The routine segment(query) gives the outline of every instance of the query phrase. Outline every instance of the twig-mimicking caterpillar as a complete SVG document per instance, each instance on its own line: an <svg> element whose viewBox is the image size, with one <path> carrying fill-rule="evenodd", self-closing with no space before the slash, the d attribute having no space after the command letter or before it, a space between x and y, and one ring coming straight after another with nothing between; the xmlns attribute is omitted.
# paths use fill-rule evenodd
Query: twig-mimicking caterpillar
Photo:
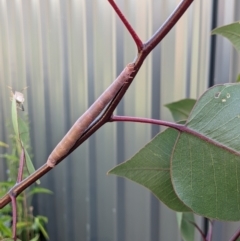
<svg viewBox="0 0 240 241"><path fill-rule="evenodd" d="M114 97L126 81L127 82L131 75L134 71L134 63L128 64L117 78L103 93L89 108L75 123L69 131L63 138L55 148L49 156L47 161L47 165L53 168L63 156L65 156L68 152L74 145L83 133L87 128L98 116Z"/></svg>

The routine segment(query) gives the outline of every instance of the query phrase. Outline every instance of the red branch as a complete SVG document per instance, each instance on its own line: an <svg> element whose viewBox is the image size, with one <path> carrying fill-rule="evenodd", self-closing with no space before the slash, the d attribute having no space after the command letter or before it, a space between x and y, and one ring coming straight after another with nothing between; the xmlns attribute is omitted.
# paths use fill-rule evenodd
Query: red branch
<svg viewBox="0 0 240 241"><path fill-rule="evenodd" d="M141 40L127 20L118 7L114 1L115 0L108 0L111 5L123 23L131 35L136 44L138 49L138 54L143 48L143 44Z"/></svg>
<svg viewBox="0 0 240 241"><path fill-rule="evenodd" d="M102 126L109 121L111 117L113 112L123 97L125 93L131 84L134 78L138 72L143 62L147 56L155 47L167 34L177 22L188 8L194 0L183 0L174 11L172 14L166 21L146 43L142 45L142 43L140 39L130 25L119 9L113 1L114 0L108 0L121 19L133 38L137 46L139 52L137 57L134 63L134 68L135 72L130 76L128 81L123 86L115 96L103 114L89 126L73 147L69 151L65 156L59 158L58 163L71 153L80 145ZM16 184L5 196L0 199L0 208L4 207L8 203L11 201L9 193L12 193L16 197L25 189L52 169L52 168L45 164L37 170L35 172L19 183Z"/></svg>
<svg viewBox="0 0 240 241"><path fill-rule="evenodd" d="M16 233L17 227L16 229L17 221L17 209L16 196L14 194L10 193L10 197L12 204L12 237L14 240L15 241L16 241L16 237L17 237Z"/></svg>
<svg viewBox="0 0 240 241"><path fill-rule="evenodd" d="M235 234L234 234L232 238L231 237L229 241L237 241L237 240L240 236L240 227Z"/></svg>
<svg viewBox="0 0 240 241"><path fill-rule="evenodd" d="M189 223L191 223L194 227L195 225L195 227L199 232L201 236L203 241L207 241L203 232L201 229L195 222L189 221Z"/></svg>

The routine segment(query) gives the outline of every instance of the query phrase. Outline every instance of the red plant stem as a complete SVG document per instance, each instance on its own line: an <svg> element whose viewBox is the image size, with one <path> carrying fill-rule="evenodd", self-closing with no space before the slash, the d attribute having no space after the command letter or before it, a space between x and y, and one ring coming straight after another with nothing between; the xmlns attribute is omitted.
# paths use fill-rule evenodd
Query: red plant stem
<svg viewBox="0 0 240 241"><path fill-rule="evenodd" d="M12 204L12 237L14 240L15 241L16 241L16 231L17 215L17 209L16 196L10 193L10 196Z"/></svg>
<svg viewBox="0 0 240 241"><path fill-rule="evenodd" d="M111 102L106 110L94 123L90 125L76 143L69 151L66 155L60 158L59 163L71 153L94 133L102 126L109 121L111 117L113 112L123 97L125 93L128 89L141 66L143 62L147 56L152 50L167 34L177 22L188 8L194 0L182 0L182 1L163 25L153 36L144 46L141 52L139 53L135 62L135 71L131 77L132 79L125 84L116 95ZM45 164L29 176L19 183L14 186L9 192L13 192L16 197L24 190L37 180L39 179L48 172L53 169ZM0 208L4 207L7 204L11 201L11 199L8 192L7 194L0 198Z"/></svg>
<svg viewBox="0 0 240 241"><path fill-rule="evenodd" d="M212 240L213 230L213 220L212 222L209 218L208 221L210 225L209 226L208 233L206 239L206 241L211 241Z"/></svg>
<svg viewBox="0 0 240 241"><path fill-rule="evenodd" d="M23 173L24 166L25 162L25 154L24 149L23 147L21 153L20 157L19 166L18 172L17 183L21 182L22 181Z"/></svg>
<svg viewBox="0 0 240 241"><path fill-rule="evenodd" d="M181 132L183 132L191 134L191 135L203 140L214 145L215 146L219 147L219 148L227 150L227 151L239 156L239 154L237 151L226 146L213 140L207 136L204 135L199 132L189 128L188 126L170 122L161 120L157 120L146 118L133 117L125 116L112 116L109 120L109 122L118 121L124 121L140 123L147 123L152 124L161 125L175 129Z"/></svg>
<svg viewBox="0 0 240 241"><path fill-rule="evenodd" d="M194 227L195 225L195 227L199 232L201 236L203 241L207 241L207 239L206 239L204 234L200 227L194 222L190 221L189 221Z"/></svg>
<svg viewBox="0 0 240 241"><path fill-rule="evenodd" d="M111 5L123 23L131 35L137 46L138 50L139 53L142 50L143 46L143 44L141 40L125 17L114 1L115 0L108 0Z"/></svg>
<svg viewBox="0 0 240 241"><path fill-rule="evenodd" d="M237 240L240 236L240 227L235 234L228 240L231 241L237 241Z"/></svg>
<svg viewBox="0 0 240 241"><path fill-rule="evenodd" d="M115 115L110 118L109 122L117 122L115 121L122 122L129 122L142 123L153 124L160 125L168 127L173 128L180 131L185 131L185 126L180 124L175 123L166 121L153 119L147 118L134 117L126 116L115 116Z"/></svg>
<svg viewBox="0 0 240 241"><path fill-rule="evenodd" d="M145 51L149 53L150 52L155 48L158 44L167 34L181 17L191 4L194 0L190 0L188 1L181 1L180 3L169 17L165 22L156 32L144 45L145 45Z"/></svg>

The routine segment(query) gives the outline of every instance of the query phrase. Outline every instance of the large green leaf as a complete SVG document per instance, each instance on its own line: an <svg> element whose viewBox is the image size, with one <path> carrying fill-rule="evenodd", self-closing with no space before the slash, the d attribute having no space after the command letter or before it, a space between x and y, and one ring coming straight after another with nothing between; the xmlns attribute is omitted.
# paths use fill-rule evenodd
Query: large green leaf
<svg viewBox="0 0 240 241"><path fill-rule="evenodd" d="M190 211L190 209L183 204L176 195L173 189L171 181L170 172L170 159L171 155L176 139L178 135L178 131L172 129L168 129L163 132L159 134L148 144L129 160L109 171L109 174L115 174L119 176L125 177L144 186L152 191L152 193L170 208L176 211Z"/></svg>
<svg viewBox="0 0 240 241"><path fill-rule="evenodd" d="M173 117L176 122L182 120L186 120L188 117L192 109L196 102L196 100L192 99L184 99L179 101L167 104L164 106L167 107L171 112Z"/></svg>
<svg viewBox="0 0 240 241"><path fill-rule="evenodd" d="M177 212L176 214L178 226L183 240L186 241L192 241L194 240L195 228L193 224L195 222L194 215L194 214L190 212L186 212L182 213Z"/></svg>
<svg viewBox="0 0 240 241"><path fill-rule="evenodd" d="M212 34L218 34L223 36L227 38L239 52L240 50L240 22L235 22L237 23L234 23L217 28L212 31Z"/></svg>
<svg viewBox="0 0 240 241"><path fill-rule="evenodd" d="M216 86L208 90L199 100L192 111L182 132L180 132L174 150L172 158L172 167L171 172L173 185L176 193L181 200L196 213L210 218L228 221L235 221L240 220L240 84L226 84Z"/></svg>

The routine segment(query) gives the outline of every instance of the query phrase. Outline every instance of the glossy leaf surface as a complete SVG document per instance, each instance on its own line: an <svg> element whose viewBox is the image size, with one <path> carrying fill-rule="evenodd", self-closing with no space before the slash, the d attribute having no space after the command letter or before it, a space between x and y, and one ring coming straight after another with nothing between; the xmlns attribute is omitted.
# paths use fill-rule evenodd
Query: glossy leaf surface
<svg viewBox="0 0 240 241"><path fill-rule="evenodd" d="M178 131L169 129L159 135L130 160L113 169L110 173L126 177L148 188L162 201L169 207L176 211L187 207L191 210L198 214L209 218L230 221L236 221L240 220L240 134L240 84L226 84L216 86L210 89L198 100L185 125L182 125L181 131ZM175 193L172 190L167 178L162 179L169 168L172 182ZM187 206L178 206L180 200ZM175 198L173 202L173 195ZM178 204L174 202L177 200Z"/></svg>
<svg viewBox="0 0 240 241"><path fill-rule="evenodd" d="M195 222L194 218L194 214L190 212L186 212L182 213L176 213L178 226L181 234L182 239L185 241L190 241L194 240L195 228L193 224L191 224Z"/></svg>
<svg viewBox="0 0 240 241"><path fill-rule="evenodd" d="M223 36L227 38L239 52L240 50L240 22L235 22L237 23L234 23L217 28L212 31L212 34L218 34Z"/></svg>
<svg viewBox="0 0 240 241"><path fill-rule="evenodd" d="M181 200L195 212L199 214L210 218L229 221L235 221L240 220L240 129L240 84L226 84L216 86L208 90L200 99L195 106L186 124L186 132L181 132L176 143L172 158L172 180L175 191Z"/></svg>
<svg viewBox="0 0 240 241"><path fill-rule="evenodd" d="M188 117L192 109L196 102L196 100L192 99L184 99L179 101L167 104L164 106L167 107L169 109L175 121L177 121L186 120Z"/></svg>
<svg viewBox="0 0 240 241"><path fill-rule="evenodd" d="M178 131L172 129L168 129L163 132L159 134L148 144L129 160L109 171L109 174L115 174L119 176L125 177L144 186L152 191L153 194L170 208L176 211L190 211L190 209L183 204L176 195L173 189L171 181L170 172L170 161L171 155L176 139L178 135Z"/></svg>

